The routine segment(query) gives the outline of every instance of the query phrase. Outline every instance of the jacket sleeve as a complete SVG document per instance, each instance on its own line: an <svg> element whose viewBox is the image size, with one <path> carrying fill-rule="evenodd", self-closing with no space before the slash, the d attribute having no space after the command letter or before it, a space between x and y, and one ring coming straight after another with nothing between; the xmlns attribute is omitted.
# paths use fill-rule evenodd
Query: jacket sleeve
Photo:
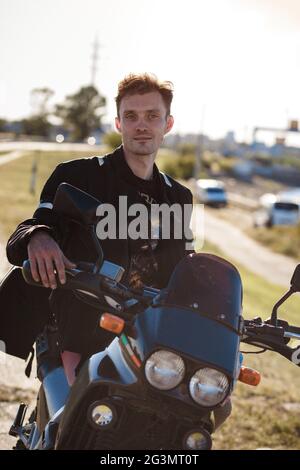
<svg viewBox="0 0 300 470"><path fill-rule="evenodd" d="M43 230L47 232L56 239L59 239L59 229L58 218L52 210L54 197L58 186L66 180L64 164L60 164L56 168L47 181L42 191L40 199L40 204L34 213L32 218L26 220L19 225L9 239L6 248L7 257L10 263L21 267L23 262L27 257L27 245L33 233L38 230Z"/></svg>

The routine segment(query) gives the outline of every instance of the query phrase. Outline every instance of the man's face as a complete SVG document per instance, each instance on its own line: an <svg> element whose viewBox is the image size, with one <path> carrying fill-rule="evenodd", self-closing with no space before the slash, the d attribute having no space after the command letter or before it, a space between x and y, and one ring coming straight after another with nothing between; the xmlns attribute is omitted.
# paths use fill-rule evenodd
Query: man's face
<svg viewBox="0 0 300 470"><path fill-rule="evenodd" d="M173 125L173 117L167 114L166 106L159 92L155 91L150 93L129 95L124 97L121 101L120 105L119 114L115 121L117 130L122 134L124 149L133 154L140 155L149 155L157 152L162 142L164 135L169 132Z"/></svg>

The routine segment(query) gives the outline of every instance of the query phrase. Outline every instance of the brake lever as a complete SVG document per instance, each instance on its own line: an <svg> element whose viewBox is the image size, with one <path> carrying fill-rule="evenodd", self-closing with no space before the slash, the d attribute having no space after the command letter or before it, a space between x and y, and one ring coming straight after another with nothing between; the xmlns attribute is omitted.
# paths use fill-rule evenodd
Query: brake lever
<svg viewBox="0 0 300 470"><path fill-rule="evenodd" d="M263 322L261 318L257 317L252 320L244 320L244 333L247 334L247 332L256 334L257 335L267 335L279 337L283 337L284 335L285 330L283 326L275 326L267 322Z"/></svg>
<svg viewBox="0 0 300 470"><path fill-rule="evenodd" d="M256 336L258 337L264 335L278 339L283 339L286 345L292 339L296 339L300 341L300 327L293 326L289 325L287 321L278 319L277 322L277 326L274 326L271 321L271 319L267 319L264 323L260 317L257 317L252 320L244 320L244 333L246 337L247 333L254 337Z"/></svg>
<svg viewBox="0 0 300 470"><path fill-rule="evenodd" d="M129 288L128 288L122 284L107 278L102 278L101 283L101 287L107 290L109 294L116 295L122 299L126 301L127 300L135 299L141 304L147 307L151 305L153 299L149 297L144 296L135 292Z"/></svg>

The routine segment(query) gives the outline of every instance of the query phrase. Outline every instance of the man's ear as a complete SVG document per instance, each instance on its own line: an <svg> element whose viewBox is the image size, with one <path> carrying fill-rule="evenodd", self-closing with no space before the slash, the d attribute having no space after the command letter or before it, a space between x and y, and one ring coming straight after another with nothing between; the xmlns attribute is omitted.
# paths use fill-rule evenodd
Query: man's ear
<svg viewBox="0 0 300 470"><path fill-rule="evenodd" d="M117 130L117 131L121 133L121 125L120 121L118 117L116 117L115 120L115 126Z"/></svg>
<svg viewBox="0 0 300 470"><path fill-rule="evenodd" d="M172 115L168 115L167 120L166 126L165 133L166 134L171 130L174 124L174 119Z"/></svg>

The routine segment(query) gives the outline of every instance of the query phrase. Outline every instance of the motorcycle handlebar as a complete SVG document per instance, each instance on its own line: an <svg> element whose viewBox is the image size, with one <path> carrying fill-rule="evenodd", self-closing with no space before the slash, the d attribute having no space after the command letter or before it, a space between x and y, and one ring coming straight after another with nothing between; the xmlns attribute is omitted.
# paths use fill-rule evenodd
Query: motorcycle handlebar
<svg viewBox="0 0 300 470"><path fill-rule="evenodd" d="M146 307L152 302L152 299L159 291L155 289L145 287L144 292L138 293L137 291L130 289L113 279L111 279L99 273L93 272L94 265L92 263L78 262L76 268L66 268L66 284L61 284L57 275L56 274L57 287L62 289L86 291L98 297L102 297L106 295L113 295L122 300L136 299L140 303ZM36 282L32 276L29 259L23 262L22 272L25 281L29 284L41 287L44 287L42 282Z"/></svg>
<svg viewBox="0 0 300 470"><path fill-rule="evenodd" d="M279 320L279 324L280 325L276 326L268 322L270 321L263 322L260 318L252 320L244 320L244 334L251 333L258 335L268 335L276 337L300 339L300 327L292 326L288 324L288 322Z"/></svg>
<svg viewBox="0 0 300 470"><path fill-rule="evenodd" d="M129 315L129 312L136 312L135 308L142 309L146 308L151 305L156 295L159 291L155 289L145 287L141 293L127 287L116 280L94 271L89 263L85 266L79 263L75 269L66 269L66 284L62 285L57 278L58 288L68 289L79 292L81 294L91 294L102 303L106 300L106 296L114 298L118 305L118 315ZM277 352L296 364L300 366L300 361L298 357L300 353L300 347L296 348L290 348L287 344L291 338L300 340L300 327L291 326L286 322L279 319L275 325L268 320L264 322L261 318L256 318L252 320L243 320L241 331L241 342L258 346ZM31 272L29 260L25 260L22 271L26 281L30 284L42 287L42 283L34 281ZM121 302L128 300L137 300L131 311L132 305ZM86 269L78 269L78 267L85 267ZM82 301L88 301L84 297Z"/></svg>
<svg viewBox="0 0 300 470"><path fill-rule="evenodd" d="M243 334L242 335L241 342L255 346L262 347L267 350L275 351L296 365L300 367L300 361L299 357L300 353L300 349L299 345L295 348L288 346L290 339L295 339L300 341L300 327L290 326L286 321L278 320L279 326L274 325L268 321L264 322L259 318L252 320L244 320Z"/></svg>
<svg viewBox="0 0 300 470"><path fill-rule="evenodd" d="M68 286L68 281L73 278L79 273L84 272L91 272L90 267L90 263L86 263L86 264L85 268L82 264L79 263L77 268L67 268L65 269L66 275L66 284L61 284L59 279L57 275L56 276L56 280L58 287L63 288L67 288ZM29 260L25 260L22 267L22 273L25 280L28 284L33 285L40 287L44 287L42 281L35 281L32 275L31 271L30 262ZM86 268L88 267L89 269Z"/></svg>

